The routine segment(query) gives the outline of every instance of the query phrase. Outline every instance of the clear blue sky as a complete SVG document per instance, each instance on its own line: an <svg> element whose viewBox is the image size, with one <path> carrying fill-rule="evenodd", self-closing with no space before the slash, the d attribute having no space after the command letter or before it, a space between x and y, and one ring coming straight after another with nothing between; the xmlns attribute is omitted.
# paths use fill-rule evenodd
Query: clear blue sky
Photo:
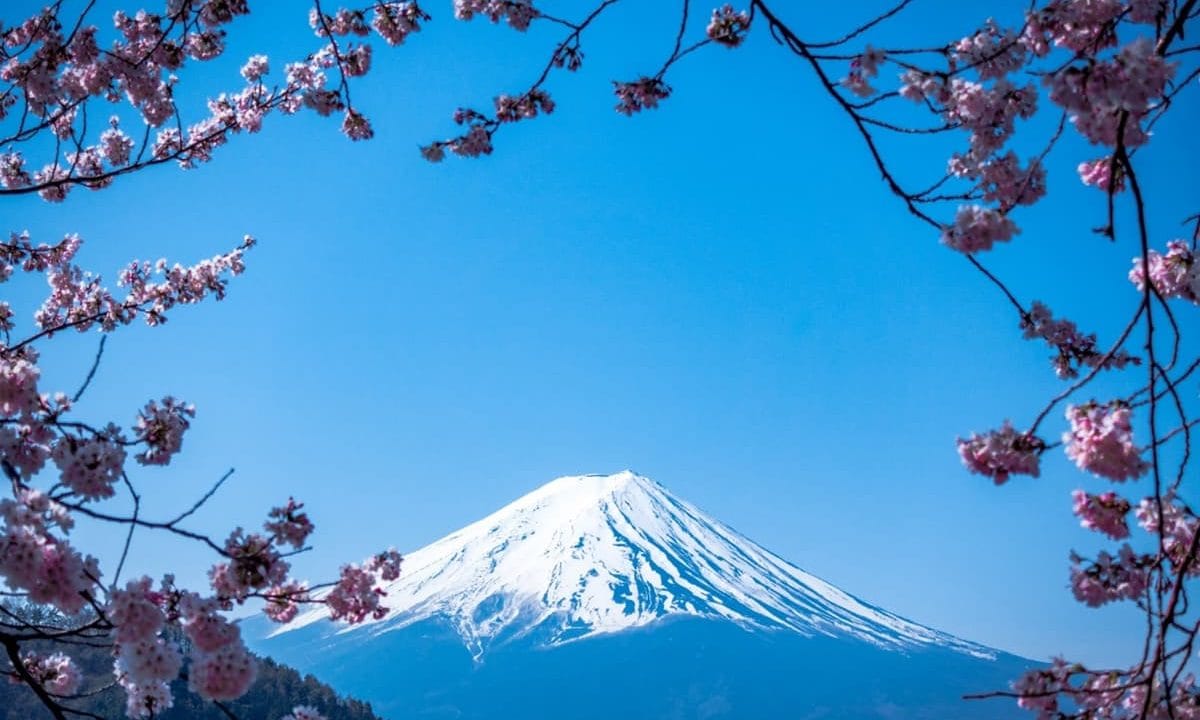
<svg viewBox="0 0 1200 720"><path fill-rule="evenodd" d="M30 199L5 200L4 226L48 241L77 230L87 241L81 261L110 277L130 257L194 260L226 250L248 232L262 240L225 302L177 310L164 329L131 328L112 336L100 375L79 410L93 419L130 421L143 400L171 392L200 408L183 453L169 469L137 473L152 515L165 516L233 465L238 474L193 526L222 533L234 524L254 525L290 492L308 503L318 527L317 549L297 562L301 576L320 579L382 546L416 549L559 475L631 468L646 474L800 566L891 610L970 639L1041 659L1058 652L1095 662L1119 662L1138 641L1139 621L1130 612L1089 610L1071 600L1066 553L1100 546L1072 519L1069 492L1085 480L1055 452L1036 481L1023 478L1000 490L962 469L953 438L1010 417L1024 424L1057 387L1043 346L1023 341L1007 303L887 194L851 126L822 95L807 70L759 30L745 49L699 52L668 78L676 92L659 111L630 119L613 112L609 81L654 71L670 48L674 17L654 2L619 11L585 44L585 70L551 79L557 113L504 131L492 158L430 165L418 158L417 144L452 133L451 110L520 89L540 68L554 33L455 22L449 0L436 0L433 23L398 50L376 44L376 68L353 92L377 128L375 141L353 144L316 116L270 119L260 137L235 139L212 164L190 173L167 167L133 176L100 193L77 191L61 206ZM1137 296L1109 278L1126 273L1132 246L1114 247L1086 230L1103 222L1102 195L1079 187L1072 167L1096 152L1071 139L1050 165L1051 202L1019 215L1024 234L987 258L1025 300L1039 298L1110 340ZM258 2L255 15L232 26L229 53L192 86L203 93L238 86L237 67L251 52L267 52L275 69L314 47L302 2ZM1199 179L1195 163L1167 165L1172 156L1197 157L1196 105L1188 99L1142 159L1152 196L1151 227L1160 244L1174 236ZM990 14L1013 21L1024 2L926 2L887 32L924 44L961 35ZM182 580L197 581L211 558L172 541L142 534L130 562L150 574L183 565ZM48 388L74 389L90 361L95 335L44 344ZM823 3L792 12L805 35L826 39L869 15L874 3ZM892 146L896 165L917 179L938 174L947 146ZM20 282L5 289L26 313L41 300L42 286Z"/></svg>

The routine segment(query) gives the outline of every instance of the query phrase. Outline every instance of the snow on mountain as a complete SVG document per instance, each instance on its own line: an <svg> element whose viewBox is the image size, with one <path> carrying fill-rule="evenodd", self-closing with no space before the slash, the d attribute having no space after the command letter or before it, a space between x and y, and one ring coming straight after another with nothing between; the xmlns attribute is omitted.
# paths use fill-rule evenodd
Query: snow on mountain
<svg viewBox="0 0 1200 720"><path fill-rule="evenodd" d="M434 617L449 620L477 659L495 639L536 636L551 645L647 625L673 616L692 616L726 621L749 630L790 631L807 636L853 637L886 648L899 649L935 646L991 659L992 651L917 624L857 599L782 559L646 478L627 471L615 474L560 477L490 515L406 556L401 577L387 587L387 617L340 632L379 634ZM326 619L324 607L319 606L272 633L276 636Z"/></svg>

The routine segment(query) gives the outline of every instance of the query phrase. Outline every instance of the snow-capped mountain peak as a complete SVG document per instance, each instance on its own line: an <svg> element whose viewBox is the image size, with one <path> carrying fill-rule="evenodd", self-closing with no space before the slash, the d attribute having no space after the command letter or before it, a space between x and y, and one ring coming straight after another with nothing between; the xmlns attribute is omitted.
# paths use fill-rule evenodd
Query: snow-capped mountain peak
<svg viewBox="0 0 1200 720"><path fill-rule="evenodd" d="M389 614L381 620L344 631L379 633L435 617L450 621L477 658L496 639L535 635L549 645L644 626L674 616L693 616L727 621L750 630L797 632L806 635L848 636L895 649L934 645L991 658L990 651L899 617L864 602L786 562L645 477L626 471L610 475L567 476L555 479L496 512L406 556L401 577L386 588ZM325 610L320 606L275 631L282 633L325 619Z"/></svg>

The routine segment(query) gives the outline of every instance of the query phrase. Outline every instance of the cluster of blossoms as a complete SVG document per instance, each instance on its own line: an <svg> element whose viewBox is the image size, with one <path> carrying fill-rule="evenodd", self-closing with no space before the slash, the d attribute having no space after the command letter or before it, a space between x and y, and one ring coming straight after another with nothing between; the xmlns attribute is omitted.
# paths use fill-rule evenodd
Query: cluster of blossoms
<svg viewBox="0 0 1200 720"><path fill-rule="evenodd" d="M489 154L493 151L491 139L493 125L498 124L498 120L494 122L484 114L469 109L461 108L454 113L454 119L457 124L469 126L467 131L458 137L444 141L436 141L421 148L422 157L431 162L439 162L444 159L446 150L462 157L477 157Z"/></svg>
<svg viewBox="0 0 1200 720"><path fill-rule="evenodd" d="M422 10L415 1L399 2L375 2L372 7L372 17L368 20L366 11L340 8L333 14L324 14L314 7L309 13L309 24L318 37L323 38L352 35L366 38L373 31L378 34L390 45L401 45L409 35L420 30L420 23L429 20L430 16ZM346 61L351 68L348 73L352 76L364 74L369 64L371 52L369 46L360 46L346 54ZM330 55L334 54L333 47L326 47L319 52Z"/></svg>
<svg viewBox="0 0 1200 720"><path fill-rule="evenodd" d="M1141 451L1134 442L1131 420L1132 411L1128 404L1118 400L1104 405L1093 401L1080 405L1068 405L1065 415L1071 427L1063 436L1066 454L1080 469L1117 482L1135 479L1145 473L1150 466L1141 458Z"/></svg>
<svg viewBox="0 0 1200 720"><path fill-rule="evenodd" d="M1078 377L1080 367L1120 369L1128 365L1140 365L1140 359L1120 349L1107 355L1097 350L1097 337L1093 334L1086 335L1080 332L1074 322L1066 319L1055 319L1047 306L1035 300L1030 310L1022 319L1021 326L1026 339L1041 338L1059 353L1051 360L1056 375L1064 380Z"/></svg>
<svg viewBox="0 0 1200 720"><path fill-rule="evenodd" d="M205 700L234 700L248 690L256 676L257 666L241 639L239 628L220 614L223 604L214 598L203 598L196 594L176 589L171 578L165 578L159 590L154 590L150 578L144 577L127 583L125 590L112 590L106 613L114 627L116 657L114 671L117 681L126 691L127 713L131 718L154 717L173 704L169 684L178 677L184 661L179 646L161 636L167 624L180 627L189 642L188 665L189 688Z"/></svg>
<svg viewBox="0 0 1200 720"><path fill-rule="evenodd" d="M726 4L713 10L710 21L706 29L706 35L712 41L730 48L737 47L742 43L750 25L750 17L747 12L735 10L732 5Z"/></svg>
<svg viewBox="0 0 1200 720"><path fill-rule="evenodd" d="M319 713L316 709L310 706L296 706L289 715L283 717L281 720L326 720L324 716Z"/></svg>
<svg viewBox="0 0 1200 720"><path fill-rule="evenodd" d="M963 205L958 210L953 224L944 227L941 240L946 245L954 249L967 254L989 250L995 243L1009 241L1019 230L1014 222L1003 212L977 205Z"/></svg>
<svg viewBox="0 0 1200 720"><path fill-rule="evenodd" d="M273 508L270 512L268 521L264 525L264 529L271 534L274 542L291 545L295 549L302 549L306 541L313 531L314 527L307 514L302 511L304 505L295 501L293 498L289 498L287 505Z"/></svg>
<svg viewBox="0 0 1200 720"><path fill-rule="evenodd" d="M454 0L455 17L460 20L468 21L479 15L487 16L494 24L504 19L509 26L519 31L525 31L534 19L538 18L541 14L533 5L531 0Z"/></svg>
<svg viewBox="0 0 1200 720"><path fill-rule="evenodd" d="M78 438L67 435L53 445L50 455L60 471L60 482L86 500L98 500L110 497L114 494L113 486L119 479L125 463L125 452L119 436L105 433L89 438Z"/></svg>
<svg viewBox="0 0 1200 720"><path fill-rule="evenodd" d="M1001 212L1007 212L1019 205L1033 205L1045 195L1045 170L1040 161L1032 160L1026 168L1022 168L1018 157L1011 151L1002 156L996 156L979 165L964 161L961 155L954 155L950 162L950 172L957 176L979 181L978 189L983 193L984 200L997 203Z"/></svg>
<svg viewBox="0 0 1200 720"><path fill-rule="evenodd" d="M1181 240L1168 242L1166 255L1153 250L1148 251L1150 281L1155 291L1165 299L1179 297L1200 305L1200 265L1193 251ZM1129 278L1140 291L1144 289L1147 275L1141 257L1134 259Z"/></svg>
<svg viewBox="0 0 1200 720"><path fill-rule="evenodd" d="M1197 561L1197 531L1200 526L1200 521L1190 509L1184 505L1172 493L1160 500L1153 498L1142 499L1135 512L1139 525L1148 532L1158 535L1161 539L1164 553L1177 571L1184 571L1190 576L1200 575L1200 565Z"/></svg>
<svg viewBox="0 0 1200 720"><path fill-rule="evenodd" d="M862 54L857 57L851 62L850 71L847 77L840 81L841 85L857 96L865 98L873 95L878 91L870 85L870 80L876 77L880 66L885 61L885 53L868 45Z"/></svg>
<svg viewBox="0 0 1200 720"><path fill-rule="evenodd" d="M1098 607L1108 602L1124 600L1137 600L1146 592L1150 582L1149 571L1155 560L1153 556L1135 553L1129 544L1121 546L1115 557L1106 551L1101 551L1095 561L1085 564L1085 560L1073 553L1070 580L1075 598L1090 607Z"/></svg>
<svg viewBox="0 0 1200 720"><path fill-rule="evenodd" d="M988 80L1001 78L1022 68L1027 60L1026 49L1015 32L998 26L993 20L989 19L984 26L971 35L964 37L954 44L951 59L953 68L970 68L975 70L981 79Z"/></svg>
<svg viewBox="0 0 1200 720"><path fill-rule="evenodd" d="M624 115L631 115L642 110L656 108L659 102L670 96L671 88L659 77L643 77L636 81L630 82L613 82L615 93L618 99L616 110Z"/></svg>
<svg viewBox="0 0 1200 720"><path fill-rule="evenodd" d="M1149 137L1141 123L1156 101L1162 97L1167 83L1174 73L1174 65L1165 61L1155 50L1153 42L1145 37L1139 37L1121 50L1112 59L1081 66L1072 66L1048 77L1051 100L1068 111L1075 128L1093 143L1114 147L1118 145L1118 132L1123 133L1119 142L1128 147L1144 144Z"/></svg>
<svg viewBox="0 0 1200 720"><path fill-rule="evenodd" d="M195 406L183 403L168 395L162 401L161 405L152 399L138 415L134 428L135 438L146 445L146 449L135 456L138 462L144 465L167 465L173 455L180 451L184 432L190 427L189 419L195 416Z"/></svg>
<svg viewBox="0 0 1200 720"><path fill-rule="evenodd" d="M495 100L496 119L501 122L513 122L536 117L539 111L548 115L553 112L555 105L547 92L536 88L521 96L516 98L506 95L500 95Z"/></svg>
<svg viewBox="0 0 1200 720"><path fill-rule="evenodd" d="M989 477L998 485L1005 483L1013 473L1039 477L1039 456L1045 449L1045 443L1040 439L1027 433L1019 432L1006 420L1001 429L973 435L969 439L957 439L957 446L960 457L969 471Z"/></svg>
<svg viewBox="0 0 1200 720"><path fill-rule="evenodd" d="M381 619L389 611L380 603L385 591L376 585L376 578L386 581L398 579L402 558L396 550L390 550L373 557L361 565L345 565L341 570L339 580L324 598L333 620L343 619L354 624L369 619Z"/></svg>
<svg viewBox="0 0 1200 720"><path fill-rule="evenodd" d="M1192 673L1173 679L1171 690L1166 692L1161 677L1147 678L1137 671L1093 671L1079 664L1069 664L1061 658L1055 658L1049 667L1028 671L1012 685L1020 707L1035 713L1037 720L1061 720L1065 718L1096 720L1200 720L1200 690ZM1060 704L1060 696L1068 702Z"/></svg>
<svg viewBox="0 0 1200 720"><path fill-rule="evenodd" d="M32 652L23 654L21 658L25 671L47 692L52 695L62 697L76 694L82 685L83 677L81 672L70 657L60 652L41 654Z"/></svg>
<svg viewBox="0 0 1200 720"><path fill-rule="evenodd" d="M101 577L98 560L90 556L84 556L69 543L65 537L73 525L73 521L62 505L37 490L21 489L15 498L0 501L0 576L9 589L24 593L28 601L48 605L67 615L82 611Z"/></svg>
<svg viewBox="0 0 1200 720"><path fill-rule="evenodd" d="M1132 506L1129 502L1111 490L1097 495L1089 494L1082 490L1077 490L1073 492L1074 512L1079 518L1082 527L1100 532L1114 539L1122 539L1130 536L1126 518Z"/></svg>
<svg viewBox="0 0 1200 720"><path fill-rule="evenodd" d="M489 154L493 151L491 135L500 124L532 119L541 114L551 114L555 108L555 103L547 92L536 86L519 96L499 95L494 99L495 115L491 117L473 109L459 107L453 115L454 123L468 127L466 132L453 139L434 142L421 148L422 157L432 162L440 162L445 156L446 151L462 157L476 157Z"/></svg>
<svg viewBox="0 0 1200 720"><path fill-rule="evenodd" d="M1078 166L1077 170L1081 180L1086 185L1096 187L1105 192L1118 192L1124 189L1124 179L1121 169L1121 165L1112 157L1105 157L1094 160L1081 162Z"/></svg>

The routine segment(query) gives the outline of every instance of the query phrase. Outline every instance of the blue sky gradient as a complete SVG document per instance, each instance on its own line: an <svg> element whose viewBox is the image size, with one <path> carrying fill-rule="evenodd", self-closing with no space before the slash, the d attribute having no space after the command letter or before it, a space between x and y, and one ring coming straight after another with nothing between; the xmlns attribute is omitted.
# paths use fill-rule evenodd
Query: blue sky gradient
<svg viewBox="0 0 1200 720"><path fill-rule="evenodd" d="M165 328L127 328L110 338L103 366L79 411L92 419L130 422L144 400L170 392L197 404L198 417L170 469L138 471L150 516L167 516L232 466L236 477L192 525L215 532L256 524L291 493L308 504L317 525L316 550L296 560L300 575L318 580L383 546L414 550L559 475L634 468L807 570L902 615L975 641L1036 658L1062 653L1090 662L1121 662L1141 640L1135 613L1077 605L1067 586L1067 553L1101 546L1070 514L1070 490L1092 483L1053 451L1040 478L996 488L959 465L953 438L1010 419L1025 424L1058 388L1045 346L1024 341L1005 300L888 194L857 135L803 66L758 29L742 50L708 49L685 60L668 79L676 93L657 111L630 119L614 112L610 81L655 71L673 41L674 5L617 9L586 42L584 70L552 76L555 115L504 129L490 158L430 165L418 157L417 145L453 133L452 109L518 90L539 72L557 32L536 28L525 36L483 21L456 23L448 0L437 0L432 24L397 50L376 43L375 67L353 94L378 131L370 143L349 143L328 119L270 117L260 137L238 137L199 171L161 168L123 179L101 194L78 190L61 206L26 198L5 201L5 226L47 241L78 231L87 243L79 259L110 278L130 258L194 261L233 247L246 232L261 239L225 302L175 310ZM1105 341L1113 340L1139 298L1123 279L1133 252L1087 231L1103 222L1103 196L1078 184L1073 165L1099 154L1071 136L1049 163L1049 201L1016 215L1024 233L986 258L1022 299L1041 299ZM306 26L304 3L258 3L253 16L232 26L228 55L182 83L191 101L239 85L237 69L248 54L266 51L275 71L318 45ZM1157 244L1177 236L1200 173L1170 160L1198 156L1195 100L1187 95L1142 154ZM1015 23L1024 2L925 3L883 30L880 43L926 44L964 35L989 15ZM143 533L135 544L131 567L198 583L212 559L195 548ZM98 340L89 334L43 344L47 388L76 388ZM796 27L812 38L829 38L871 15L873 3L814 4L794 11ZM948 153L965 139L884 143L905 177L935 179ZM10 282L13 305L31 313L45 293L39 282ZM106 530L83 527L82 537L115 548ZM1046 434L1062 430L1057 411Z"/></svg>

